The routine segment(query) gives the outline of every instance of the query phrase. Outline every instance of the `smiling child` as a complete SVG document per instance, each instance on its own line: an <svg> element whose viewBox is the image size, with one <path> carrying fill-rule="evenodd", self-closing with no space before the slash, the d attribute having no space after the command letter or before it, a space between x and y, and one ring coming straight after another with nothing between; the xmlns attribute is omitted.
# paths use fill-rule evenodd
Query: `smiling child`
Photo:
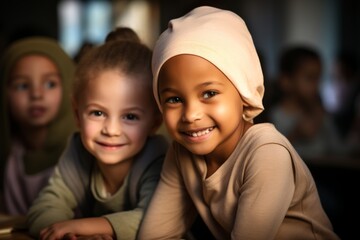
<svg viewBox="0 0 360 240"><path fill-rule="evenodd" d="M150 61L152 53L149 48L139 42L138 37L133 40L116 40L92 49L81 58L76 74L73 101L74 110L79 128L79 132L73 135L47 187L42 192L29 211L28 218L31 234L42 239L73 239L77 237L85 237L98 236L107 239L135 239L139 225L146 207L158 182L164 156L167 149L167 143L164 137L155 134L162 121L161 115L152 94Z"/></svg>
<svg viewBox="0 0 360 240"><path fill-rule="evenodd" d="M160 36L155 46L152 64L154 95L163 114L164 122L174 142L167 153L159 184L150 203L139 232L139 239L180 239L189 230L198 213L216 239L338 239L332 228L331 224L321 205L315 183L308 168L285 137L278 132L271 123L253 124L253 119L263 110L262 101L264 90L262 73L259 60L250 34L243 20L233 12L205 6L194 9L184 16L170 21L168 27Z"/></svg>

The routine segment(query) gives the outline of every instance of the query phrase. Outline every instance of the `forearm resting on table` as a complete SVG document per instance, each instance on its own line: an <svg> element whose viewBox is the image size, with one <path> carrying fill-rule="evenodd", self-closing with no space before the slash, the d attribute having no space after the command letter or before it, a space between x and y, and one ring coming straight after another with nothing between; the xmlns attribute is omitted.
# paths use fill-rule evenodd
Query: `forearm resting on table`
<svg viewBox="0 0 360 240"><path fill-rule="evenodd" d="M68 233L74 234L78 236L85 235L89 235L102 234L107 235L114 236L114 232L110 223L106 218L102 217L98 217L94 218L88 218L76 219L60 222L53 224L46 228L41 231L40 235L43 240L47 235L52 234L56 235L57 237L62 236Z"/></svg>

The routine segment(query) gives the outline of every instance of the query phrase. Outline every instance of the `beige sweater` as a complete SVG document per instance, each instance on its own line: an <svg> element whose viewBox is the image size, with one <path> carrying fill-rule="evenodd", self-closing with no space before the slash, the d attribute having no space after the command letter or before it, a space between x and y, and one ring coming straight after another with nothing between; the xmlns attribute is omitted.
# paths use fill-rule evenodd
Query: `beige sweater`
<svg viewBox="0 0 360 240"><path fill-rule="evenodd" d="M288 141L270 124L258 124L251 127L245 134L230 157L214 174L206 179L206 164L202 157L193 155L180 145L175 142L169 151L165 161L160 182L151 202L142 224L139 235L139 239L180 239L189 228L197 211L217 239L293 239L339 239L337 235L333 232L331 224L321 205L315 183L307 167Z"/></svg>

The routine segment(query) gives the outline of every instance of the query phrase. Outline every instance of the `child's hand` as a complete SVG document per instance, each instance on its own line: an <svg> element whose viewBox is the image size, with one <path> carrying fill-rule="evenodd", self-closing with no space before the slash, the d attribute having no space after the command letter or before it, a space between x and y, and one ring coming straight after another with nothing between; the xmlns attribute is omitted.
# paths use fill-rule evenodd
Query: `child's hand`
<svg viewBox="0 0 360 240"><path fill-rule="evenodd" d="M113 240L112 236L104 234L99 234L88 236L74 236L76 235L72 233L68 233L67 235L66 233L62 240Z"/></svg>
<svg viewBox="0 0 360 240"><path fill-rule="evenodd" d="M75 219L56 223L49 226L44 229L40 232L40 240L67 240L90 239L102 239L106 240L108 239L112 239L113 230L109 222L105 218L101 217L94 218Z"/></svg>
<svg viewBox="0 0 360 240"><path fill-rule="evenodd" d="M40 233L40 239L43 240L59 240L63 239L65 235L69 236L68 240L75 240L77 239L75 235L70 233L74 232L74 225L71 220L69 221L59 222L51 225L48 227L43 229Z"/></svg>

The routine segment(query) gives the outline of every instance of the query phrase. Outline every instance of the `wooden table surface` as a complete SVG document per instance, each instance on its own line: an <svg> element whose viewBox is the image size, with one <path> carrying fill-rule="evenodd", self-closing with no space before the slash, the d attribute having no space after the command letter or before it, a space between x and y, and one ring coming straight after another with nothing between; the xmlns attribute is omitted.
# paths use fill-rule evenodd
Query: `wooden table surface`
<svg viewBox="0 0 360 240"><path fill-rule="evenodd" d="M35 240L35 239L29 236L27 232L20 231L22 232L13 232L9 234L1 234L0 236L0 240Z"/></svg>
<svg viewBox="0 0 360 240"><path fill-rule="evenodd" d="M27 231L25 226L26 226L25 222L26 220L25 216L10 216L2 214L0 214L0 240L34 240L34 238L30 237Z"/></svg>

